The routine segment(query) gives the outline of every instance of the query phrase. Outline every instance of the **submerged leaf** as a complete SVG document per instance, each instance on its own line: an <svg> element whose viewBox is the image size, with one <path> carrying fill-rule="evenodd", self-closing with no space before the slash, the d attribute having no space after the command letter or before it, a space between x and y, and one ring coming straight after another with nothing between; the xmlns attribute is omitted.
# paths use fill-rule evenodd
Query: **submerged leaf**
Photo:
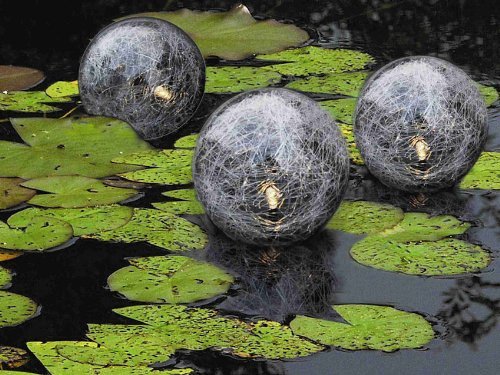
<svg viewBox="0 0 500 375"><path fill-rule="evenodd" d="M489 253L480 247L458 239L442 239L448 236L464 233L470 226L450 216L441 216L431 217L423 213L407 213L399 224L388 230L369 236L358 242L350 249L351 256L359 263L378 269L415 275L424 275L431 276L463 274L470 272L476 272L488 265L491 260Z"/></svg>
<svg viewBox="0 0 500 375"><path fill-rule="evenodd" d="M29 208L16 213L9 218L8 223L14 226L25 226L36 217L52 217L69 223L72 227L75 236L89 235L95 233L116 229L126 224L132 217L134 210L130 207L115 205L108 206L82 208L70 208L66 209L62 208L51 209Z"/></svg>
<svg viewBox="0 0 500 375"><path fill-rule="evenodd" d="M458 186L462 189L475 189L496 190L500 190L500 152L483 152L476 163L466 176L462 180Z"/></svg>
<svg viewBox="0 0 500 375"><path fill-rule="evenodd" d="M27 352L25 350L13 347L7 346L0 346L0 369L6 368L12 368L21 367L29 361L29 357ZM4 371L0 371L0 374L4 373ZM16 372L15 374L20 374Z"/></svg>
<svg viewBox="0 0 500 375"><path fill-rule="evenodd" d="M337 211L327 224L327 228L334 229L356 234L371 234L379 232L385 229L391 228L403 220L404 214L401 209L388 204L364 201L343 201Z"/></svg>
<svg viewBox="0 0 500 375"><path fill-rule="evenodd" d="M308 33L293 25L280 23L274 20L257 21L251 15L248 9L243 5L238 5L226 12L201 11L182 9L172 12L153 12L136 14L128 17L155 17L171 22L185 31L194 41L201 51L204 57L216 56L228 60L240 60L253 55L276 52L288 47L298 46L309 39Z"/></svg>
<svg viewBox="0 0 500 375"><path fill-rule="evenodd" d="M113 162L144 166L149 168L121 174L119 175L128 180L146 183L154 183L171 185L180 184L187 184L192 182L192 177L191 166L193 154L193 150L175 149L166 149L158 151L150 151L132 154L125 157L120 157L113 159Z"/></svg>
<svg viewBox="0 0 500 375"><path fill-rule="evenodd" d="M158 256L152 257L129 259L131 266L125 267L113 273L108 279L108 284L111 290L120 293L130 300L142 302L165 303L189 303L214 297L225 293L233 282L233 277L216 266L190 258L181 256Z"/></svg>
<svg viewBox="0 0 500 375"><path fill-rule="evenodd" d="M199 136L199 134L192 134L180 138L174 143L174 147L176 148L187 149L193 149L196 147L196 143Z"/></svg>
<svg viewBox="0 0 500 375"><path fill-rule="evenodd" d="M325 344L351 350L370 349L391 352L399 349L420 348L434 338L434 332L430 324L421 315L401 311L391 307L374 305L354 305L335 305L335 309L349 324L341 323L302 316L297 316L290 325L294 333Z"/></svg>
<svg viewBox="0 0 500 375"><path fill-rule="evenodd" d="M32 198L28 203L39 206L48 207L76 208L103 205L120 202L132 198L138 194L137 190L112 187L104 184L100 181L92 178L81 176L53 176L35 179L22 183L26 187L50 193L52 194L39 194Z"/></svg>
<svg viewBox="0 0 500 375"><path fill-rule="evenodd" d="M76 118L60 119L38 118L25 118L11 119L12 124L20 136L27 144L4 141L0 141L0 176L7 177L20 177L25 179L58 175L80 175L96 178L139 169L135 166L111 163L111 159L139 151L152 149L148 143L144 142L127 123L115 119L102 117L92 117Z"/></svg>
<svg viewBox="0 0 500 375"><path fill-rule="evenodd" d="M205 212L203 207L196 197L196 193L194 189L184 189L180 190L175 190L162 193L164 195L171 198L176 198L180 200L178 201L160 202L152 203L152 206L163 211L181 215L184 214L199 215Z"/></svg>
<svg viewBox="0 0 500 375"><path fill-rule="evenodd" d="M235 67L229 66L222 66L220 67L208 67L206 80L205 91L207 93L235 93L253 89L262 88L267 87L280 82L282 77L279 73L262 69L263 68L244 66Z"/></svg>
<svg viewBox="0 0 500 375"><path fill-rule="evenodd" d="M313 46L309 46L300 48L287 50L278 53L256 56L260 60L286 62L269 66L264 68L270 70L275 71L284 75L298 76L317 75L332 74L362 70L366 68L369 64L374 62L374 58L367 54L359 51L344 49L329 49Z"/></svg>
<svg viewBox="0 0 500 375"><path fill-rule="evenodd" d="M67 223L59 219L46 217L36 217L32 220L19 226L12 225L10 226L0 220L0 248L11 250L30 251L42 251L62 245L71 239L73 235L72 227Z"/></svg>
<svg viewBox="0 0 500 375"><path fill-rule="evenodd" d="M36 191L27 188L19 185L25 181L25 180L18 178L0 178L0 209L4 209L16 206L32 198L36 193Z"/></svg>
<svg viewBox="0 0 500 375"><path fill-rule="evenodd" d="M144 241L156 246L167 249L171 251L178 251L203 249L207 243L207 237L204 231L197 226L184 219L172 214L153 209L140 209L134 209L134 214L131 220L123 226L114 230L94 234L87 237L103 241L107 241L131 243Z"/></svg>
<svg viewBox="0 0 500 375"><path fill-rule="evenodd" d="M356 98L348 98L344 99L328 100L319 102L319 105L324 109L329 112L336 121L346 124L351 125L353 124L353 115L355 110L356 102Z"/></svg>
<svg viewBox="0 0 500 375"><path fill-rule="evenodd" d="M10 285L12 279L12 275L11 271L3 267L0 267L0 289L8 288Z"/></svg>
<svg viewBox="0 0 500 375"><path fill-rule="evenodd" d="M52 98L67 97L75 96L79 95L78 81L59 81L54 83L45 90L46 94Z"/></svg>
<svg viewBox="0 0 500 375"><path fill-rule="evenodd" d="M33 318L37 313L37 304L27 297L17 294L5 291L0 291L0 328L5 327L18 325L29 319Z"/></svg>
<svg viewBox="0 0 500 375"><path fill-rule="evenodd" d="M305 92L316 93L324 93L329 94L344 95L353 97L357 97L367 77L367 73L363 72L355 72L351 73L342 73L323 76L312 76L295 80L284 87Z"/></svg>
<svg viewBox="0 0 500 375"><path fill-rule="evenodd" d="M30 88L42 82L45 77L44 73L36 69L29 68L25 67L21 67L9 65L0 65L0 91L25 90Z"/></svg>
<svg viewBox="0 0 500 375"><path fill-rule="evenodd" d="M31 113L45 113L58 111L62 110L46 103L62 103L71 102L71 98L64 97L58 98L53 98L49 96L44 92L40 91L11 91L4 93L0 92L0 111L26 112Z"/></svg>

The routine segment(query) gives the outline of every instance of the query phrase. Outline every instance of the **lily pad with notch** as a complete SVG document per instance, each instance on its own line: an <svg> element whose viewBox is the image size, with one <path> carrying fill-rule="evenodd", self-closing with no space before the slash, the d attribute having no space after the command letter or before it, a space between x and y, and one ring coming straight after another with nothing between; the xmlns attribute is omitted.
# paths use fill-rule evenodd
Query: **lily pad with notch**
<svg viewBox="0 0 500 375"><path fill-rule="evenodd" d="M205 91L207 93L216 93L220 94L225 93L236 93L248 90L267 87L279 83L282 78L281 74L271 71L256 67L244 66L232 67L234 66L221 66L219 67L208 67L206 80Z"/></svg>
<svg viewBox="0 0 500 375"><path fill-rule="evenodd" d="M37 315L38 311L38 306L34 301L27 297L6 291L0 291L0 328L19 325L25 321L30 319Z"/></svg>
<svg viewBox="0 0 500 375"><path fill-rule="evenodd" d="M36 193L36 191L22 186L21 185L25 180L18 178L0 178L0 209L4 209L14 207L32 198Z"/></svg>
<svg viewBox="0 0 500 375"><path fill-rule="evenodd" d="M56 103L67 103L72 101L72 99L67 97L61 97L53 98L49 96L44 92L40 91L10 91L8 92L0 92L0 111L22 112L33 113L48 113L62 110L61 109L52 105Z"/></svg>
<svg viewBox="0 0 500 375"><path fill-rule="evenodd" d="M387 306L352 304L334 306L335 310L345 319L348 324L301 316L297 316L290 324L291 330L296 334L324 344L339 347L350 350L358 350L369 349L390 352L401 349L409 349L420 348L432 340L435 335L431 325L419 314L406 312Z"/></svg>

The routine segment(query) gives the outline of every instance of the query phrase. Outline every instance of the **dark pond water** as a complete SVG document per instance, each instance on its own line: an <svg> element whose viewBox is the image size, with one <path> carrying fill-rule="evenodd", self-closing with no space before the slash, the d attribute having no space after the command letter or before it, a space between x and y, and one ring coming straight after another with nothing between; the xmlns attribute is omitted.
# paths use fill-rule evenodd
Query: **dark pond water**
<svg viewBox="0 0 500 375"><path fill-rule="evenodd" d="M500 370L500 328L497 324L500 310L500 283L498 254L500 239L500 194L496 193L461 193L450 191L429 196L426 204L417 206L410 196L391 191L373 181L362 168L352 172L349 197L389 202L406 210L436 213L449 213L474 222L474 226L466 235L469 241L479 243L493 251L495 259L490 267L480 274L454 278L424 278L379 271L359 265L349 258L349 249L359 237L338 232L322 233L299 249L288 252L273 270L264 267L246 268L241 265L259 254L241 252L236 245L225 246L224 240L216 238L206 257L242 273L242 285L225 300L211 301L223 310L287 321L293 313L304 313L335 318L335 314L327 308L330 303L363 303L386 304L427 315L440 335L423 350L403 350L390 354L371 351L351 352L331 350L298 360L286 362L237 360L214 352L180 353L176 361L195 364L203 374L469 374L498 374ZM460 0L380 1L374 0L302 1L257 0L245 2L254 15L289 20L309 29L316 37L315 29L323 33L318 42L327 46L360 49L373 54L381 64L402 56L418 54L435 55L451 61L464 69L476 80L500 88L500 6L497 0ZM41 315L17 327L1 329L0 343L22 347L31 340L78 340L84 338L86 323L123 322L127 321L110 312L113 308L132 304L105 290L106 279L109 274L126 264L125 256L163 254L162 250L149 245L107 244L89 240L79 240L71 248L57 252L21 257L3 264L17 273L11 291L31 297L42 305ZM63 4L35 1L0 1L0 63L35 67L48 73L46 84L63 79L76 79L79 58L92 36L102 27L118 16L146 10L171 10L183 7L200 9L229 8L234 1L126 1L120 0L68 1ZM500 152L500 108L498 103L489 110L490 133L486 150ZM199 128L204 119L222 99L207 95L190 129ZM278 298L272 275L287 270L287 284L279 286L287 298ZM132 204L144 206L158 198L159 189L151 189L145 198ZM43 373L43 366L34 359L23 369ZM4 138L13 136L5 123L2 132ZM314 274L314 280L305 281L305 274ZM161 146L167 146L171 140L165 140Z"/></svg>

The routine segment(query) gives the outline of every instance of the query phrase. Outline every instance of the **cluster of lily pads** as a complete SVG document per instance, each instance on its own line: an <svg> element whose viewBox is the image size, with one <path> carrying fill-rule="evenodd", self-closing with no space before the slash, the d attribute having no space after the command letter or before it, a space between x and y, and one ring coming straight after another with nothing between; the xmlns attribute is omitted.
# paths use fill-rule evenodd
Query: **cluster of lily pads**
<svg viewBox="0 0 500 375"><path fill-rule="evenodd" d="M10 122L23 142L0 141L0 209L19 210L0 223L0 260L8 260L27 252L49 251L67 246L78 237L110 242L147 243L170 252L202 251L209 241L206 232L188 218L205 213L193 189L185 186L192 182L191 165L197 134L192 134L178 139L171 149L155 149L139 138L128 124L110 117L64 117L60 118L11 118ZM237 281L233 275L213 264L177 254L129 259L130 265L115 271L108 279L109 288L130 300L149 304L116 309L115 313L134 320L133 324L90 324L86 341L30 342L28 347L52 374L148 374L156 371L180 349L197 350L213 349L240 358L288 359L309 355L332 346L349 350L370 349L386 351L422 347L434 337L432 326L423 316L386 306L348 304L334 307L347 323L335 322L297 315L289 325L267 320L250 321L224 316L212 309L187 307L182 304L211 300L226 293ZM352 161L359 165L364 164L355 145L352 129L352 117L357 96L375 60L368 54L358 51L310 46L286 50L301 44L310 38L302 29L271 20L257 21L241 5L226 13L184 11L145 14L168 20L189 32L205 57L215 56L231 61L257 56L243 63L259 65L210 66L207 71L206 93L229 94L255 88L277 85L314 94L320 105L334 116L347 140ZM470 225L447 215L432 217L422 213L405 212L391 205L364 201L345 201L326 227L365 236L351 248L352 259L364 265L388 271L427 276L458 275L483 270L491 261L490 253L479 246L451 236L462 235ZM43 91L15 91L29 88L43 80L38 71L20 69L14 73L26 77L26 82L12 79L12 67L0 71L0 111L45 113L59 111L58 103L76 106L78 82L56 82ZM17 325L37 315L38 305L27 297L0 290L0 327ZM498 153L484 152L475 166L460 184L461 189L500 189L500 180L497 169ZM166 201L152 203L153 208L133 208L125 204L141 197L140 184L154 184L180 187L162 193ZM29 359L25 350L0 346L0 363L9 367L20 367ZM480 90L489 106L499 98L495 88L480 85ZM0 266L0 289L7 289L11 285L12 272ZM194 369L161 369L168 374L190 374ZM120 176L119 182L104 177ZM205 31L199 34L200 25L206 25Z"/></svg>

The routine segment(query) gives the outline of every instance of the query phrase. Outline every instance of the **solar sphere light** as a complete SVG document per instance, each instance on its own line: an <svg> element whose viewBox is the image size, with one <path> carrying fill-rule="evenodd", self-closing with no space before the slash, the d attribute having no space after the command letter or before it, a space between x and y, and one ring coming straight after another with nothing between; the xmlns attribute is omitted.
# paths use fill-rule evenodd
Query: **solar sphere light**
<svg viewBox="0 0 500 375"><path fill-rule="evenodd" d="M187 34L176 26L166 21L148 17L123 19L106 27L98 33L87 48L82 58L79 71L79 88L83 106L88 113L113 117L126 121L146 140L159 138L177 130L190 119L196 110L203 96L205 79L205 63L200 51Z"/></svg>
<svg viewBox="0 0 500 375"><path fill-rule="evenodd" d="M485 104L475 84L464 71L450 63L437 58L425 56L414 56L396 60L384 66L370 77L365 84L357 102L354 130L356 142L367 167L371 173L387 186L411 192L432 191L453 186L469 171L479 156L487 136L487 112Z"/></svg>
<svg viewBox="0 0 500 375"><path fill-rule="evenodd" d="M258 245L285 245L305 239L319 230L336 211L347 187L349 168L348 154L345 142L335 122L316 102L304 95L287 89L272 88L252 91L240 94L227 101L214 112L202 128L196 147L193 168L194 185L199 199L212 222L227 235L236 240Z"/></svg>

